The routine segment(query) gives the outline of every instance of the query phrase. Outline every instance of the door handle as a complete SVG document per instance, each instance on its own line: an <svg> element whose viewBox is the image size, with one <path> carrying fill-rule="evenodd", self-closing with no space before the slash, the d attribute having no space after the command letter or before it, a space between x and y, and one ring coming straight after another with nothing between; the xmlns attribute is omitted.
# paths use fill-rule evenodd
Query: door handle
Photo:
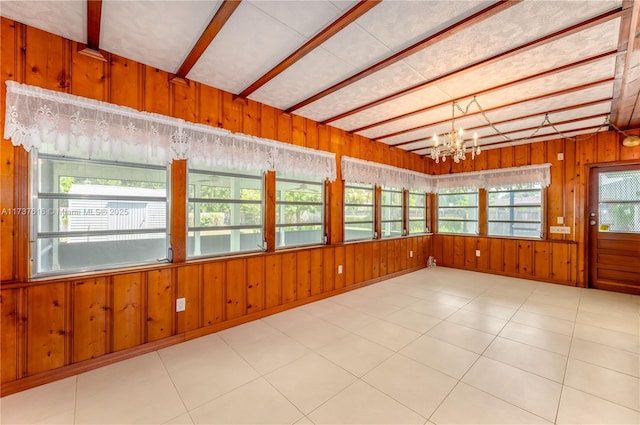
<svg viewBox="0 0 640 425"><path fill-rule="evenodd" d="M596 220L590 220L589 224L592 226L597 224Z"/></svg>

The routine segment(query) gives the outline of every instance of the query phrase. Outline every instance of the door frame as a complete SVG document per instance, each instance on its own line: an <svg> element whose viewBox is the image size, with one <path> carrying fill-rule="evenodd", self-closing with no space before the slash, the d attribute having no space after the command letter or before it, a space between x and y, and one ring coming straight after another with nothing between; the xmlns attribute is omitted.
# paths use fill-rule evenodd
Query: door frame
<svg viewBox="0 0 640 425"><path fill-rule="evenodd" d="M640 161L636 160L630 160L626 161L618 161L586 164L585 197L585 204L583 208L584 219L582 224L584 233L584 247L585 283L584 287L589 288L593 288L592 275L592 259L591 232L589 223L590 219L589 215L592 198L591 180L596 169L601 169L621 167L632 166L640 166Z"/></svg>

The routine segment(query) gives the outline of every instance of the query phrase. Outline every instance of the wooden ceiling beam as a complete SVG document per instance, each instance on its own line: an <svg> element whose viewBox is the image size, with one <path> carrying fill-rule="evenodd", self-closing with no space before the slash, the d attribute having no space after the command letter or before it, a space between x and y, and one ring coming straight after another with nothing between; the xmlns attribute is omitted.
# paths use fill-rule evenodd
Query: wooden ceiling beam
<svg viewBox="0 0 640 425"><path fill-rule="evenodd" d="M226 23L240 4L242 0L224 0L206 28L203 32L185 60L176 73L177 78L184 79Z"/></svg>
<svg viewBox="0 0 640 425"><path fill-rule="evenodd" d="M569 88L543 94L520 100L518 100L481 111L465 114L464 118L480 115L480 114L498 110L533 101L541 100L583 90L612 82L614 81L614 77L613 77L603 79ZM442 120L429 123L408 129L398 131L375 138L378 142L388 138L427 128L451 121L451 117ZM458 117L459 120L464 117Z"/></svg>
<svg viewBox="0 0 640 425"><path fill-rule="evenodd" d="M604 58L617 54L618 50L612 50L598 55L555 68L525 77L477 92L468 94L434 105L409 112L349 131L352 133L357 133L387 124L399 120L413 116L439 108L457 102L473 97L490 94L500 90L548 76L553 75L595 62Z"/></svg>
<svg viewBox="0 0 640 425"><path fill-rule="evenodd" d="M549 114L564 112L572 110L596 105L607 102L612 102L613 98L611 97L601 99L555 109L521 116L500 121L492 122L493 125L499 125L536 117L540 117ZM427 138L422 137L416 139L388 145L392 147L399 147L419 142L427 141L432 138ZM487 125L475 127L467 130L470 130L489 127L488 123Z"/></svg>
<svg viewBox="0 0 640 425"><path fill-rule="evenodd" d="M86 48L82 49L79 53L102 61L106 61L106 59L100 51L101 14L102 12L102 0L87 0L87 43Z"/></svg>
<svg viewBox="0 0 640 425"><path fill-rule="evenodd" d="M352 8L326 27L278 64L241 92L238 96L245 98L254 92L308 54L366 13L381 2L381 0L361 0Z"/></svg>
<svg viewBox="0 0 640 425"><path fill-rule="evenodd" d="M621 24L618 47L620 52L625 52L624 56L619 56L616 66L617 71L614 92L615 101L612 110L611 122L619 128L624 129L634 128L640 126L640 68L638 64L640 60L640 2L627 0L622 4L626 11Z"/></svg>
<svg viewBox="0 0 640 425"><path fill-rule="evenodd" d="M521 2L523 0L499 0L482 10L462 19L446 28L433 34L379 62L324 90L288 108L285 112L292 112L314 102L375 73L410 56L455 34L481 22Z"/></svg>
<svg viewBox="0 0 640 425"><path fill-rule="evenodd" d="M493 56L468 65L462 68L442 75L384 97L343 113L322 121L321 124L327 124L399 98L423 89L431 85L470 73L480 68L500 61L524 52L558 40L562 38L588 29L617 18L623 14L623 8L618 8L579 23L555 32L500 53Z"/></svg>

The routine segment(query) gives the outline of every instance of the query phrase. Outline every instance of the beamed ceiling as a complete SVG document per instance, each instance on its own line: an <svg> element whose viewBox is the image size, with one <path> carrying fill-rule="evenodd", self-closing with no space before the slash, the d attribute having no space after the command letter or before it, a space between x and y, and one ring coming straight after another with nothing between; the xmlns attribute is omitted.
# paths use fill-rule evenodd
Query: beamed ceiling
<svg viewBox="0 0 640 425"><path fill-rule="evenodd" d="M228 0L206 1L1 1L1 15L88 45L89 49L117 54L195 81L419 154L429 154L432 135L450 130L453 100L465 108L475 96L483 111L473 104L466 115L456 112L456 125L477 133L484 148L532 142L562 135L571 136L614 128L602 125L607 117L620 129L640 127L640 1L605 0L587 1L325 1L232 1ZM542 124L546 115L553 125Z"/></svg>

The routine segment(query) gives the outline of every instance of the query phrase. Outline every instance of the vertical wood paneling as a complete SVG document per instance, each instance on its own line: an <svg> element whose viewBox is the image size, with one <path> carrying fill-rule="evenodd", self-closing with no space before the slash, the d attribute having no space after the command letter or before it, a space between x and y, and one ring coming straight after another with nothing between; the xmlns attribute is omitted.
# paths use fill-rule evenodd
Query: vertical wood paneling
<svg viewBox="0 0 640 425"><path fill-rule="evenodd" d="M534 252L534 271L537 278L547 279L549 277L550 269L550 243L545 241L535 241L533 246Z"/></svg>
<svg viewBox="0 0 640 425"><path fill-rule="evenodd" d="M275 109L269 106L262 104L260 107L261 110L260 115L261 118L260 123L260 136L271 139L276 139L277 124L276 123L276 113Z"/></svg>
<svg viewBox="0 0 640 425"><path fill-rule="evenodd" d="M110 81L107 74L108 64L100 60L79 53L80 45L73 41L71 51L72 66L71 71L71 93L75 95L103 101L108 101L107 97L109 92L107 84Z"/></svg>
<svg viewBox="0 0 640 425"><path fill-rule="evenodd" d="M355 262L355 245L350 244L345 246L344 263L343 272L345 275L345 286L352 286L355 282L355 271L356 267Z"/></svg>
<svg viewBox="0 0 640 425"><path fill-rule="evenodd" d="M226 262L215 262L203 265L203 293L202 297L203 301L203 321L205 325L210 325L224 321L226 317L225 291L226 287L225 283L226 279Z"/></svg>
<svg viewBox="0 0 640 425"><path fill-rule="evenodd" d="M142 66L136 62L116 55L111 55L110 62L110 73L111 79L109 99L112 103L140 110L143 109L141 96L142 92L141 82L139 77Z"/></svg>
<svg viewBox="0 0 640 425"><path fill-rule="evenodd" d="M466 237L462 236L453 236L453 265L456 267L464 267L465 263L465 241Z"/></svg>
<svg viewBox="0 0 640 425"><path fill-rule="evenodd" d="M174 117L183 119L189 122L199 122L197 103L198 95L198 84L194 82L187 83L189 84L175 83L171 83L171 88L173 91L173 109L172 114Z"/></svg>
<svg viewBox="0 0 640 425"><path fill-rule="evenodd" d="M382 244L378 242L372 244L370 258L371 256L371 274L370 278L376 278L380 276L380 247Z"/></svg>
<svg viewBox="0 0 640 425"><path fill-rule="evenodd" d="M67 308L65 283L34 286L27 289L27 374L31 375L60 367L65 364L65 338L67 334L65 324L66 308Z"/></svg>
<svg viewBox="0 0 640 425"><path fill-rule="evenodd" d="M521 275L529 275L533 274L533 243L530 241L518 241L518 273Z"/></svg>
<svg viewBox="0 0 640 425"><path fill-rule="evenodd" d="M467 237L464 241L464 266L468 268L477 268L477 258L475 252L477 248L477 238Z"/></svg>
<svg viewBox="0 0 640 425"><path fill-rule="evenodd" d="M552 165L550 171L552 184L547 189L547 198L554 201L548 203L546 208L547 216L546 214L548 225L556 225L558 217L563 217L564 197L564 187L562 183L564 175L564 160L558 160L558 154L564 154L564 140L554 140L547 143L547 158ZM548 234L548 239L562 239L562 235L556 234Z"/></svg>
<svg viewBox="0 0 640 425"><path fill-rule="evenodd" d="M226 271L226 316L227 320L237 318L246 314L246 306L246 260L242 259L235 259L227 262Z"/></svg>
<svg viewBox="0 0 640 425"><path fill-rule="evenodd" d="M297 115L292 115L292 135L291 142L296 145L301 146L306 146L306 120L304 117Z"/></svg>
<svg viewBox="0 0 640 425"><path fill-rule="evenodd" d="M378 244L379 246L379 258L378 262L380 271L379 272L379 276L384 276L389 273L388 268L388 241L382 241Z"/></svg>
<svg viewBox="0 0 640 425"><path fill-rule="evenodd" d="M476 247L480 252L480 256L476 258L476 262L478 269L483 270L488 270L489 268L490 249L489 248L489 238L477 238L477 243Z"/></svg>
<svg viewBox="0 0 640 425"><path fill-rule="evenodd" d="M285 304L296 300L297 296L296 297L297 283L296 285L297 272L296 253L287 253L282 255L282 303Z"/></svg>
<svg viewBox="0 0 640 425"><path fill-rule="evenodd" d="M196 329L201 326L200 322L202 301L202 288L200 274L200 267L196 265L177 268L177 291L176 298L185 298L185 311L177 312L177 330L180 333Z"/></svg>
<svg viewBox="0 0 640 425"><path fill-rule="evenodd" d="M242 130L242 109L243 101L240 99L235 99L231 93L226 92L222 92L222 119L223 127L233 132L238 132Z"/></svg>
<svg viewBox="0 0 640 425"><path fill-rule="evenodd" d="M28 26L26 28L26 43L29 48L25 50L26 63L25 66L25 83L52 90L59 91L65 91L69 84L69 80L68 69L65 69L65 41L61 38L53 34ZM5 61L5 55L1 59Z"/></svg>
<svg viewBox="0 0 640 425"><path fill-rule="evenodd" d="M251 313L264 310L265 306L265 261L264 257L254 257L247 259L247 313Z"/></svg>
<svg viewBox="0 0 640 425"><path fill-rule="evenodd" d="M205 85L200 85L199 110L198 112L199 122L214 127L222 127L222 104L221 91L215 88Z"/></svg>
<svg viewBox="0 0 640 425"><path fill-rule="evenodd" d="M571 254L570 245L555 243L551 245L551 264L550 277L559 281L570 281L571 275Z"/></svg>
<svg viewBox="0 0 640 425"><path fill-rule="evenodd" d="M362 281L366 281L372 279L373 269L372 271L373 265L372 252L374 243L375 245L378 242L368 243L361 244L362 248L362 269L363 267Z"/></svg>
<svg viewBox="0 0 640 425"><path fill-rule="evenodd" d="M113 350L116 351L137 346L143 342L143 334L142 334L144 314L144 305L142 295L143 273L131 273L123 275L117 275L112 278L113 296Z"/></svg>
<svg viewBox="0 0 640 425"><path fill-rule="evenodd" d="M323 284L324 274L323 249L314 249L310 251L310 291L311 295L315 295L320 294L324 291L324 282Z"/></svg>
<svg viewBox="0 0 640 425"><path fill-rule="evenodd" d="M291 143L292 135L292 122L291 115L280 111L277 115L277 140L286 143Z"/></svg>
<svg viewBox="0 0 640 425"><path fill-rule="evenodd" d="M334 289L335 281L337 274L337 268L335 265L335 248L331 247L326 247L322 250L323 260L323 276L322 280L323 290L325 293Z"/></svg>
<svg viewBox="0 0 640 425"><path fill-rule="evenodd" d="M245 103L243 110L242 132L246 134L252 134L256 135L260 134L260 104L257 102L246 98Z"/></svg>
<svg viewBox="0 0 640 425"><path fill-rule="evenodd" d="M166 115L170 115L169 88L169 77L167 73L154 67L144 66L144 92L145 96L144 101L144 110L150 112Z"/></svg>
<svg viewBox="0 0 640 425"><path fill-rule="evenodd" d="M311 274L310 251L299 251L296 255L296 272L297 280L296 299L303 299L309 297L311 294Z"/></svg>
<svg viewBox="0 0 640 425"><path fill-rule="evenodd" d="M489 238L489 249L488 253L489 261L489 268L493 271L500 272L504 270L503 247L503 240L501 239Z"/></svg>
<svg viewBox="0 0 640 425"><path fill-rule="evenodd" d="M506 239L502 241L503 243L503 271L510 274L516 274L518 271L518 259L517 240L512 240Z"/></svg>
<svg viewBox="0 0 640 425"><path fill-rule="evenodd" d="M106 353L107 312L106 287L105 278L98 278L76 281L72 282L73 292L73 362L76 362L96 357Z"/></svg>
<svg viewBox="0 0 640 425"><path fill-rule="evenodd" d="M172 276L171 270L168 269L149 271L147 277L147 341L153 341L173 335L172 334L173 318L175 310L175 305Z"/></svg>
<svg viewBox="0 0 640 425"><path fill-rule="evenodd" d="M274 307L283 303L282 288L283 283L282 280L283 276L282 271L282 255L270 255L265 258L265 302L266 308Z"/></svg>
<svg viewBox="0 0 640 425"><path fill-rule="evenodd" d="M18 305L18 294L19 290L9 289L0 291L0 328L2 331L2 344L0 344L0 357L2 360L0 363L0 382L8 382L18 379L18 320L19 316Z"/></svg>

